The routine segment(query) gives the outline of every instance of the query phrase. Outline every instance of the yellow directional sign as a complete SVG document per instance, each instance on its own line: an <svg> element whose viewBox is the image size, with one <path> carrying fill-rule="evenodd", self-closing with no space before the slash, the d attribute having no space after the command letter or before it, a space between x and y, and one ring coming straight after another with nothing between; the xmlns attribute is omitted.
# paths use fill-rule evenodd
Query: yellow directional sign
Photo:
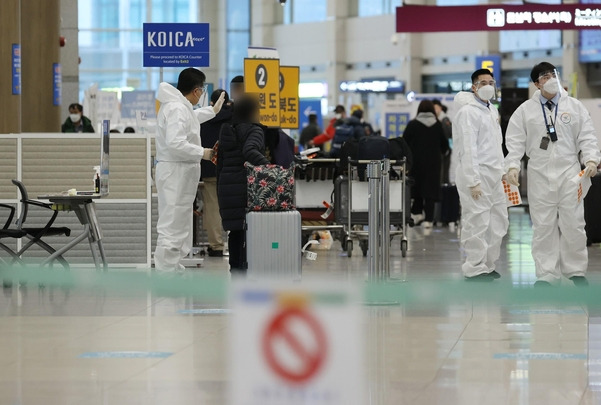
<svg viewBox="0 0 601 405"><path fill-rule="evenodd" d="M257 94L259 99L260 107L260 123L270 127L280 127L280 90L279 86L280 72L279 59L253 59L245 58L244 63L244 78L245 92Z"/></svg>
<svg viewBox="0 0 601 405"><path fill-rule="evenodd" d="M299 86L300 75L298 66L280 66L280 124L281 128L295 129L299 128L299 94L298 90Z"/></svg>

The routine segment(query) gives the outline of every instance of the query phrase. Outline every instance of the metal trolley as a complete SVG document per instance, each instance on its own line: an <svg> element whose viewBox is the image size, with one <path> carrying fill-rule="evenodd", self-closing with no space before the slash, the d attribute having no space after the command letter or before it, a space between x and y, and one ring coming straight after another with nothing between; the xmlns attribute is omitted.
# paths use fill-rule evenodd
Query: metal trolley
<svg viewBox="0 0 601 405"><path fill-rule="evenodd" d="M365 228L369 221L368 214L368 183L365 179L365 166L373 161L367 160L349 160L348 167L348 176L339 176L335 183L335 211L336 223L343 224L343 234L341 238L342 245L348 257L352 257L353 247L353 239L357 239L361 248L363 256L367 256L368 246L368 232ZM382 192L382 198L380 216L389 211L388 217L383 219L382 226L394 225L396 229L390 231L390 237L401 236L400 246L402 257L406 257L408 245L406 234L407 220L409 203L407 201L409 195L406 185L406 159L392 161L385 159L379 162L382 168L381 184ZM395 180L390 180L390 174L392 170Z"/></svg>
<svg viewBox="0 0 601 405"><path fill-rule="evenodd" d="M303 245L307 242L311 235L316 231L329 230L333 236L342 232L344 227L343 224L335 224L334 206L330 210L328 207L332 199L332 195L334 191L334 182L338 169L339 159L329 158L296 158L295 176L296 206L301 215L303 223L302 227Z"/></svg>

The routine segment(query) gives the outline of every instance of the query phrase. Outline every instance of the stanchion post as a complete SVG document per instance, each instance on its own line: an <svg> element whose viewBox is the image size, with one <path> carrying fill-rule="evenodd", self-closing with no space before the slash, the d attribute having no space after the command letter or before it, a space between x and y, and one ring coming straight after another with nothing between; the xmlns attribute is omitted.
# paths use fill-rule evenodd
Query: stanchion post
<svg viewBox="0 0 601 405"><path fill-rule="evenodd" d="M381 264L383 277L384 281L390 279L390 257L389 253L390 247L390 184L389 180L390 168L390 160L386 158L382 161L381 200L381 241L380 239L381 247Z"/></svg>
<svg viewBox="0 0 601 405"><path fill-rule="evenodd" d="M379 263L379 249L378 242L379 232L380 202L381 198L380 193L381 169L380 162L376 161L372 161L367 165L368 189L368 241L369 263L369 275L368 277L370 281L381 280L381 271Z"/></svg>

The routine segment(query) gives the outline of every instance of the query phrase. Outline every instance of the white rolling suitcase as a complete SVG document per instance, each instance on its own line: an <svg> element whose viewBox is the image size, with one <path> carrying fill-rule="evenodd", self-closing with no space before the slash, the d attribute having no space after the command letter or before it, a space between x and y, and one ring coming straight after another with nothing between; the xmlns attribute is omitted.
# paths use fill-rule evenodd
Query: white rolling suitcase
<svg viewBox="0 0 601 405"><path fill-rule="evenodd" d="M246 216L246 247L248 267L247 278L252 279L270 279L299 281L301 277L301 260L302 256L301 249L301 214L295 210L290 211L273 211L249 212Z"/></svg>

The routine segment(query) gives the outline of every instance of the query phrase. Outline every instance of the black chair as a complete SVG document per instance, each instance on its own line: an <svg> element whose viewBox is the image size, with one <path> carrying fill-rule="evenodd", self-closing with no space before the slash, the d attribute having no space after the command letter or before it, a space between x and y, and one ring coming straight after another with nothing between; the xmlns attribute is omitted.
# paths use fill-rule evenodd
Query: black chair
<svg viewBox="0 0 601 405"><path fill-rule="evenodd" d="M50 236L62 236L60 235L70 236L71 230L66 227L56 227L52 226L59 212L53 209L51 204L35 200L29 199L27 191L23 183L13 179L12 183L17 186L21 195L21 209L20 214L16 222L16 231L24 234L19 236L15 236L23 239L27 239L27 241L16 254L21 259L23 254L34 245L39 246L50 254L54 254L57 250L41 239ZM52 211L52 214L44 227L29 227L25 225L30 206L37 206ZM67 269L69 268L68 262L60 254L56 259L61 265ZM12 214L10 219L12 221Z"/></svg>
<svg viewBox="0 0 601 405"><path fill-rule="evenodd" d="M1 242L1 240L6 238L15 239L19 239L26 236L26 232L22 230L16 229L11 229L10 225L14 217L15 212L15 208L9 205L0 203L0 207L4 208L9 210L8 218L3 226L0 230L0 249L1 249L8 254L8 258L3 257L5 256L0 257L0 264L5 265L12 265L16 263L22 263L17 253L9 247Z"/></svg>

